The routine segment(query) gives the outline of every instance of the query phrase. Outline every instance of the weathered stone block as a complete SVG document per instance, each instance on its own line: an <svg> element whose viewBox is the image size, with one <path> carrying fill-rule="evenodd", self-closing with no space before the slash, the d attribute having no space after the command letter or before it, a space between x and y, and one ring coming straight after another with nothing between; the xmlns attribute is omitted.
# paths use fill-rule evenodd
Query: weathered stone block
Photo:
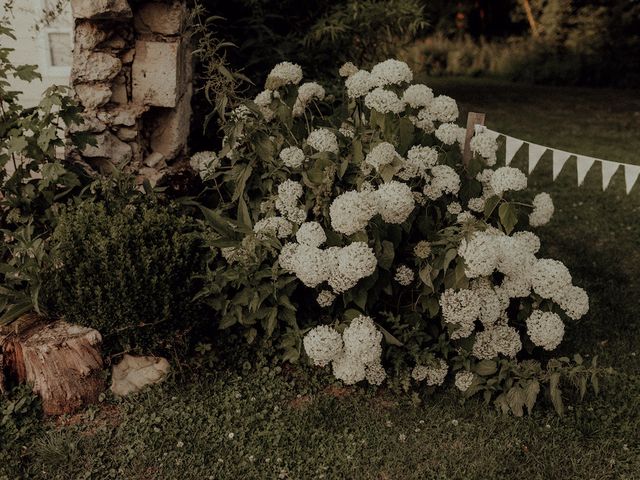
<svg viewBox="0 0 640 480"><path fill-rule="evenodd" d="M155 152L161 153L168 159L173 159L186 150L190 122L191 112L190 99L191 101L191 84L176 107L163 113L159 113L155 119L154 128L151 136L150 143L151 149Z"/></svg>
<svg viewBox="0 0 640 480"><path fill-rule="evenodd" d="M84 106L88 109L94 109L107 103L112 95L112 91L109 85L105 84L80 84L75 86L75 90L83 106Z"/></svg>
<svg viewBox="0 0 640 480"><path fill-rule="evenodd" d="M162 162L162 166L166 166L166 163L164 161L164 155L158 152L153 152L144 159L144 164L149 167L154 168L158 168L161 164Z"/></svg>
<svg viewBox="0 0 640 480"><path fill-rule="evenodd" d="M81 21L76 24L74 40L76 49L76 52L86 50L92 50L99 44L107 39L110 34L91 21Z"/></svg>
<svg viewBox="0 0 640 480"><path fill-rule="evenodd" d="M127 0L71 0L71 5L74 18L93 19L116 19L118 18L127 19L132 17L132 11Z"/></svg>
<svg viewBox="0 0 640 480"><path fill-rule="evenodd" d="M95 116L95 112L86 112L82 114L83 123L79 124L71 124L69 127L69 131L72 133L83 132L100 133L106 131L106 124L104 123Z"/></svg>
<svg viewBox="0 0 640 480"><path fill-rule="evenodd" d="M134 20L134 26L137 31L143 33L153 33L165 35L176 35L180 33L186 18L186 6L181 2L165 3L153 2L149 2L142 5L136 12Z"/></svg>
<svg viewBox="0 0 640 480"><path fill-rule="evenodd" d="M107 53L99 52L81 53L74 56L74 60L71 75L74 84L106 81L110 81L120 72L122 65L119 59L114 56Z"/></svg>
<svg viewBox="0 0 640 480"><path fill-rule="evenodd" d="M114 106L99 112L98 111L97 117L102 121L110 125L117 126L126 126L131 127L135 125L137 121L147 109L146 107L140 105L130 104L119 106Z"/></svg>
<svg viewBox="0 0 640 480"><path fill-rule="evenodd" d="M172 108L176 106L181 93L185 89L184 66L184 51L181 47L181 42L159 42L137 41L135 58L132 65L132 72L133 98L134 102L146 105Z"/></svg>
<svg viewBox="0 0 640 480"><path fill-rule="evenodd" d="M85 147L81 153L85 158L103 158L111 160L114 165L123 164L129 162L132 157L132 151L130 146L126 143L121 141L114 135L109 132L105 132L95 136L96 142L97 142L96 146L88 145Z"/></svg>
<svg viewBox="0 0 640 480"><path fill-rule="evenodd" d="M122 127L117 130L116 134L119 139L128 142L132 141L136 139L138 135L138 131L136 128L128 127Z"/></svg>

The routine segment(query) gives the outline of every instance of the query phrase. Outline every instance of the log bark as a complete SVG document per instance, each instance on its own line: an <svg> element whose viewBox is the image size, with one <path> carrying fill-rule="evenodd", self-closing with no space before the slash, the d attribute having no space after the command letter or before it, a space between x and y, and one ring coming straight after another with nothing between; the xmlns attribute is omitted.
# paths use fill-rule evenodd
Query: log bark
<svg viewBox="0 0 640 480"><path fill-rule="evenodd" d="M42 400L43 410L46 415L57 415L71 413L89 403L97 401L100 394L105 388L105 382L102 374L103 364L100 348L102 339L100 333L90 328L70 324L60 320L50 323L34 321L31 315L31 322L17 322L18 327L13 331L0 333L0 352L3 374L0 374L0 382L5 390L9 384L29 383Z"/></svg>

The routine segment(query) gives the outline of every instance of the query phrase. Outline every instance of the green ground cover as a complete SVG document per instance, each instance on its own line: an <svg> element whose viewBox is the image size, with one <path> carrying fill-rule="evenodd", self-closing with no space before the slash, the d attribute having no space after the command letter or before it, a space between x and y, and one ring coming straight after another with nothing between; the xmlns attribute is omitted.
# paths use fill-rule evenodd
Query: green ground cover
<svg viewBox="0 0 640 480"><path fill-rule="evenodd" d="M328 375L303 369L278 367L240 353L221 370L217 359L204 355L194 367L184 365L180 378L120 402L109 398L84 413L35 426L19 445L8 447L21 461L0 463L0 478L227 479L495 479L640 479L640 328L638 296L640 273L640 185L627 197L621 170L615 175L607 192L601 192L599 168L593 167L581 188L576 185L575 158L568 161L555 184L551 180L551 158L545 155L530 180L532 190L552 193L557 211L550 225L539 230L545 255L562 259L574 276L574 283L585 288L591 296L591 311L583 320L569 324L561 351L599 357L599 363L616 369L599 397L589 396L558 418L549 406L537 406L532 416L519 419L503 416L475 399L462 404L454 391L440 391L423 403L382 390L339 387ZM427 81L438 92L455 97L465 110L486 111L490 128L543 144L607 159L640 164L640 92L533 87L478 80L440 78ZM512 164L526 170L526 152L521 151Z"/></svg>

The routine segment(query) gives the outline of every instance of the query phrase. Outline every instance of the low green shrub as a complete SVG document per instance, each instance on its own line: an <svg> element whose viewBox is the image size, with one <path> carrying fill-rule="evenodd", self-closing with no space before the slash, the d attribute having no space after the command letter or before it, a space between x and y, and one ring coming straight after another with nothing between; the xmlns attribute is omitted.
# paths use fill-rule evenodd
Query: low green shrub
<svg viewBox="0 0 640 480"><path fill-rule="evenodd" d="M190 301L199 287L193 277L204 269L204 260L200 233L194 221L177 213L173 208L159 205L156 201L146 200L140 203L102 202L85 202L64 212L52 236L51 267L46 275L44 295L47 299L47 310L65 317L68 321L95 328L103 334L108 348L155 350L166 349L185 344L186 333L194 328L201 317L195 304Z"/></svg>
<svg viewBox="0 0 640 480"><path fill-rule="evenodd" d="M6 395L0 394L0 480L11 478L22 478L21 471L23 450L22 446L28 442L41 427L39 420L41 412L40 404L36 395L32 393L30 387L22 386L13 389Z"/></svg>

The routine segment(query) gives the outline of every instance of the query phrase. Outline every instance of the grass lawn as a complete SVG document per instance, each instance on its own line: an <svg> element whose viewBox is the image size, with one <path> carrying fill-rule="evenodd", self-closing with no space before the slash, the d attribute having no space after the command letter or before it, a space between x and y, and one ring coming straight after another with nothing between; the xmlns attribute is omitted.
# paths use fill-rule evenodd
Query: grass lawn
<svg viewBox="0 0 640 480"><path fill-rule="evenodd" d="M591 395L560 418L547 405L538 406L532 416L519 419L503 416L475 399L462 405L453 391L443 390L419 405L412 398L364 388L341 388L323 373L287 368L283 371L267 362L250 365L241 357L237 369L201 368L179 383L171 381L122 402L109 399L79 415L47 422L20 449L22 465L0 465L0 478L225 479L545 479L640 479L640 284L640 182L629 197L625 193L622 172L616 173L607 192L602 193L600 171L594 165L581 188L576 185L575 158L568 161L555 184L551 180L551 160L547 153L529 181L534 192L547 191L554 197L557 212L551 224L540 230L545 255L562 259L573 273L574 283L587 289L591 298L591 312L579 322L568 324L563 351L599 356L599 363L617 369L599 397ZM640 96L639 92L517 86L484 80L433 79L428 82L436 91L456 98L465 109L487 112L489 127L538 143L613 160L640 163ZM523 149L512 164L526 170L526 154Z"/></svg>

